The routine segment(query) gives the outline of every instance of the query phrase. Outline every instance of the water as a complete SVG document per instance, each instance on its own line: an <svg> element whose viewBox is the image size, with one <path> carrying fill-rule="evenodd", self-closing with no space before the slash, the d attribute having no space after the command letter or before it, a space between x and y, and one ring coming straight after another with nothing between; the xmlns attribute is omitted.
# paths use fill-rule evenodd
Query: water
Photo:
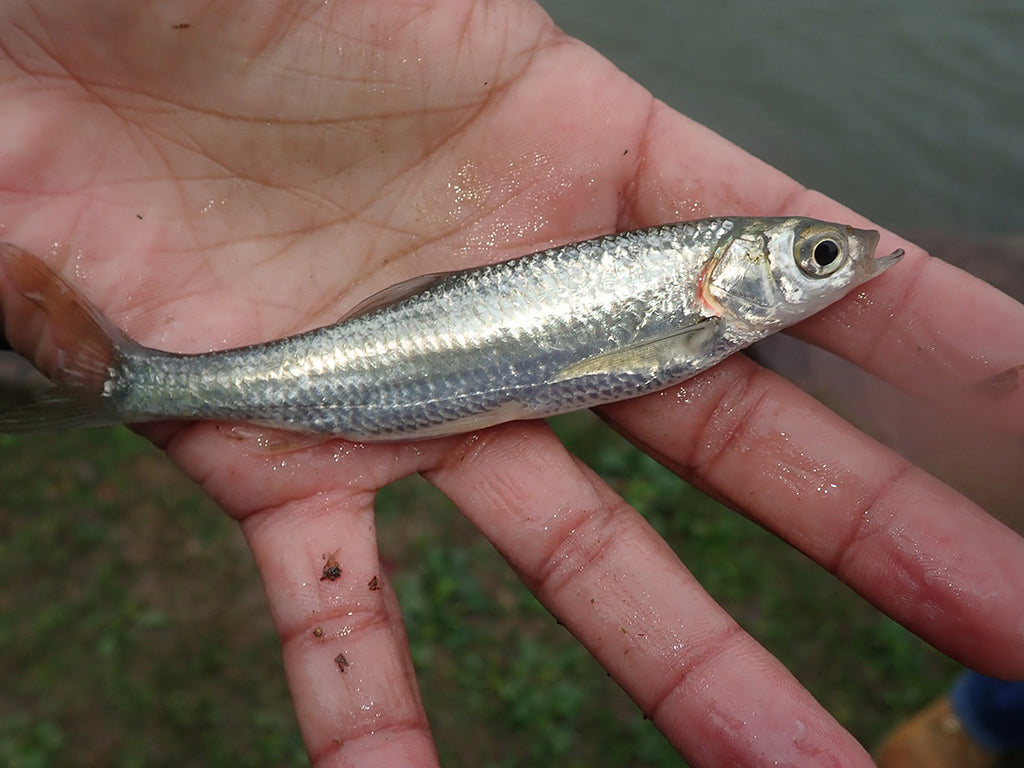
<svg viewBox="0 0 1024 768"><path fill-rule="evenodd" d="M954 229L961 232L1024 232L1024 3L951 0L852 1L796 0L770 4L759 0L721 0L717 3L653 0L541 0L561 28L591 44L663 100L809 186L820 190L888 227L899 230Z"/></svg>

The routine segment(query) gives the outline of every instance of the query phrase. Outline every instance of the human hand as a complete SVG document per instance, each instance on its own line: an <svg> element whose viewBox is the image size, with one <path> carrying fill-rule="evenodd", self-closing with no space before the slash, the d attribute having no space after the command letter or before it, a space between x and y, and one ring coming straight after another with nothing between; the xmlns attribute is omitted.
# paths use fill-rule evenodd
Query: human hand
<svg viewBox="0 0 1024 768"><path fill-rule="evenodd" d="M0 12L3 100L0 218L4 238L36 252L57 241L71 249L51 260L138 340L166 350L201 351L266 340L332 321L364 297L408 276L492 261L609 231L705 215L797 213L858 224L860 220L664 107L593 52L559 35L534 4L438 3L425 7L379 2L313 5L268 1L225 5L184 2L148 7L97 1L84 11L56 2L11 2ZM269 455L207 423L149 426L147 433L242 525L264 577L307 747L315 763L431 764L435 760L393 591L367 589L364 574L379 574L371 505L377 487L419 471L459 504L562 623L574 632L693 764L871 764L864 753L788 674L708 597L651 528L538 423L511 424L472 435L419 443L365 446L336 441L289 456ZM903 623L970 665L1011 676L1024 672L1020 614L1024 545L964 499L858 433L799 391L738 356L678 388L601 410L614 426L680 474L788 539ZM942 402L984 376L1020 363L1024 309L910 248L904 264L796 331L923 397ZM979 424L1021 425L1018 396L976 403ZM336 551L346 576L320 582L323 551ZM880 248L908 247L887 236Z"/></svg>

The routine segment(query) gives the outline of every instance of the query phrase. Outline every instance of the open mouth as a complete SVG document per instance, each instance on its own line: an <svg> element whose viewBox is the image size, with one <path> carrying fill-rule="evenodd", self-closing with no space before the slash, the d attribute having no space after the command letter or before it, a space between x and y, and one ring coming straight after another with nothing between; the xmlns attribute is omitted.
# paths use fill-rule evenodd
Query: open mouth
<svg viewBox="0 0 1024 768"><path fill-rule="evenodd" d="M904 254L904 249L898 249L885 256L876 257L873 262L875 274L881 273L900 260Z"/></svg>

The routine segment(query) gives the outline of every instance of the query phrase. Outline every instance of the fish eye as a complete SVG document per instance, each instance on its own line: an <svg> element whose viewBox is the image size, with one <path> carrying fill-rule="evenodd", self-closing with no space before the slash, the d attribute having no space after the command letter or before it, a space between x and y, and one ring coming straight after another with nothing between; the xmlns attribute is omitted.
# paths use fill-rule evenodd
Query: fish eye
<svg viewBox="0 0 1024 768"><path fill-rule="evenodd" d="M823 268L832 264L839 255L839 247L834 241L827 239L823 239L815 245L812 256L814 263Z"/></svg>
<svg viewBox="0 0 1024 768"><path fill-rule="evenodd" d="M826 277L835 273L842 267L846 260L846 245L844 240L830 234L819 234L804 237L797 247L797 261L800 268L807 275L813 277Z"/></svg>

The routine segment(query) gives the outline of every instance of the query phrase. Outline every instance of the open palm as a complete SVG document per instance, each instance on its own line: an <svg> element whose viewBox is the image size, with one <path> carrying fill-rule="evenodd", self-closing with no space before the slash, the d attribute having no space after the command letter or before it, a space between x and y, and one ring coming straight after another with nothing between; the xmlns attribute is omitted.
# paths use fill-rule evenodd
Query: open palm
<svg viewBox="0 0 1024 768"><path fill-rule="evenodd" d="M856 218L665 107L594 52L565 37L532 2L307 2L182 0L156 4L11 0L0 12L0 235L31 251L52 253L49 260L140 342L162 349L195 352L266 340L329 323L374 291L411 276L494 261L606 232L711 214L800 214L858 223ZM542 423L530 422L421 443L366 446L339 441L272 456L210 423L151 425L145 430L243 527L264 577L307 747L315 765L430 765L436 761L393 591L379 580L372 502L378 487L418 471L444 491L498 548L547 607L581 640L693 764L870 765L868 757L789 675L708 597L658 536L595 475L569 455ZM788 539L906 625L965 662L994 673L1024 675L1024 544L958 494L874 443L794 388L737 357L673 390L602 409L603 417L670 468ZM1024 359L1024 309L957 272L938 267L919 251L886 236L881 247L909 247L907 263L796 331L925 397L941 397ZM1020 398L976 404L980 424L1024 422ZM338 580L320 580L325 550L345 566Z"/></svg>

